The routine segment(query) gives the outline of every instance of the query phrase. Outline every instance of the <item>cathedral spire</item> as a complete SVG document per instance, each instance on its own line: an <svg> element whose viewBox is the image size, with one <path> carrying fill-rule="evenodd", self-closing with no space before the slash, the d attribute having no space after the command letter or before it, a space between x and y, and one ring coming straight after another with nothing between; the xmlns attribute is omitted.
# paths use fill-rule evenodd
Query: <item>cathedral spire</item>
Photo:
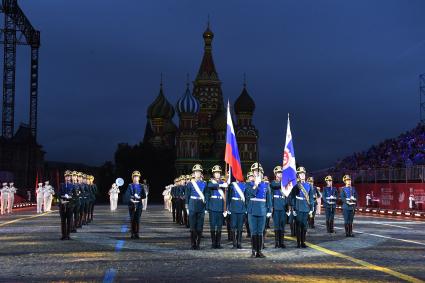
<svg viewBox="0 0 425 283"><path fill-rule="evenodd" d="M218 80L218 76L216 71L215 66L212 55L212 41L214 37L214 33L211 31L210 26L210 21L208 16L208 18L207 27L203 34L204 44L204 53L200 68L199 69L198 74L196 79L202 80L206 80L211 79Z"/></svg>

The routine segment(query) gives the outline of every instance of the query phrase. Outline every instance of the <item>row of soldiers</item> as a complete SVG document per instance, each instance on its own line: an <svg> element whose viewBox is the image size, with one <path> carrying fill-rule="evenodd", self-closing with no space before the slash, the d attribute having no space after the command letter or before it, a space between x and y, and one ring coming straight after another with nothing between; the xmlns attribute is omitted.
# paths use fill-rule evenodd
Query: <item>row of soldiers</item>
<svg viewBox="0 0 425 283"><path fill-rule="evenodd" d="M200 249L205 214L209 212L212 248L221 248L221 232L225 218L228 225L228 232L231 236L234 248L241 248L243 224L248 222L247 229L250 233L252 252L251 257L265 257L262 252L268 219L272 218L275 237L275 248L285 248L284 239L285 224L289 223L291 230L291 234L297 237L297 248L306 248L306 234L308 226L314 227L314 218L317 206L317 198L323 197L326 214L327 233L334 233L334 218L338 196L338 190L332 186L332 177L328 175L325 179L327 185L323 190L323 195L313 184L313 178L306 179L306 171L304 167L297 168L297 183L287 196L281 184L282 170L281 166L276 166L273 171L275 176L274 180L270 182L264 177L264 171L261 165L257 162L251 165L251 172L248 173L246 182L233 182L229 184L223 179L221 166L217 165L212 168L213 178L207 182L203 180L203 167L199 164L194 165L190 176L186 175L175 180L175 184L171 189L171 194L174 200L173 217L174 222L190 226L191 248L196 250ZM340 197L343 203L344 223L347 237L353 236L352 225L357 197L357 193L351 185L351 177L346 175L342 178L346 186L341 189Z"/></svg>
<svg viewBox="0 0 425 283"><path fill-rule="evenodd" d="M82 228L83 225L86 225L93 221L93 214L95 201L96 199L97 187L94 181L94 177L80 172L66 170L64 174L65 182L61 184L58 196L59 198L59 208L61 220L61 228L62 236L61 240L70 240L70 233L74 233L77 232L77 228Z"/></svg>
<svg viewBox="0 0 425 283"><path fill-rule="evenodd" d="M14 183L10 181L9 186L7 182L3 182L5 183L2 183L2 187L0 190L0 197L1 215L7 214L11 214L13 209L14 199L15 193L17 192L17 188L14 187Z"/></svg>

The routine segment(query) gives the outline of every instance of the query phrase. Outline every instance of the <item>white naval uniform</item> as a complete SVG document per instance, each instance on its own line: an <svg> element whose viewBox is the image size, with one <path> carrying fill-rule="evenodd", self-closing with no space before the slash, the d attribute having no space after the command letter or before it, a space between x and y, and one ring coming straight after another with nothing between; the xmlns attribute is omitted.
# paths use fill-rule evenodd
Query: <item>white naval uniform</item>
<svg viewBox="0 0 425 283"><path fill-rule="evenodd" d="M13 186L11 187L9 187L8 200L8 213L12 213L14 201L14 197L16 192L17 192L17 189Z"/></svg>
<svg viewBox="0 0 425 283"><path fill-rule="evenodd" d="M1 193L0 199L1 207L1 213L2 215L6 213L7 208L7 204L9 192L9 187L5 186L4 186L0 189Z"/></svg>
<svg viewBox="0 0 425 283"><path fill-rule="evenodd" d="M163 192L162 194L164 199L164 210L169 210L169 196L170 198L169 193L169 186L167 186Z"/></svg>
<svg viewBox="0 0 425 283"><path fill-rule="evenodd" d="M110 200L110 207L111 211L115 211L117 208L118 198L118 194L119 196L120 191L118 187L113 187L109 190Z"/></svg>
<svg viewBox="0 0 425 283"><path fill-rule="evenodd" d="M145 189L146 198L142 199L142 209L145 210L147 209L148 196L149 192L149 186L147 185L143 185L144 191Z"/></svg>
<svg viewBox="0 0 425 283"><path fill-rule="evenodd" d="M42 209L44 197L44 187L41 186L36 189L37 211L37 213L42 213L43 211ZM44 209L45 211L45 206Z"/></svg>
<svg viewBox="0 0 425 283"><path fill-rule="evenodd" d="M54 193L54 188L50 185L46 185L43 189L43 199L44 211L51 211L51 207Z"/></svg>

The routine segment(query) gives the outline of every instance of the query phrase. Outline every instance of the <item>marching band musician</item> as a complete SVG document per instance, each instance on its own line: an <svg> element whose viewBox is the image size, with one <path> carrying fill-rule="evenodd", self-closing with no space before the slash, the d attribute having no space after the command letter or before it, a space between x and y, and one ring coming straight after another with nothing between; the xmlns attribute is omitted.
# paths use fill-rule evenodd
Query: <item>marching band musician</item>
<svg viewBox="0 0 425 283"><path fill-rule="evenodd" d="M13 209L14 201L14 197L17 191L17 188L14 187L14 183L12 182L10 182L9 185L8 202L8 213L11 214Z"/></svg>
<svg viewBox="0 0 425 283"><path fill-rule="evenodd" d="M3 186L0 191L1 191L0 202L1 200L1 215L5 214L7 210L7 203L8 199L9 189L6 182L5 182L1 184Z"/></svg>
<svg viewBox="0 0 425 283"><path fill-rule="evenodd" d="M292 189L291 194L292 203L293 209L293 214L295 217L296 224L297 248L304 248L308 247L305 244L307 228L308 217L312 217L314 208L314 188L310 184L305 181L306 171L304 167L297 167L297 182L296 186Z"/></svg>
<svg viewBox="0 0 425 283"><path fill-rule="evenodd" d="M67 169L64 174L65 178L65 183L62 183L59 190L59 199L60 197L59 206L59 211L61 219L61 231L62 235L61 240L70 240L70 233L72 228L73 216L73 208L74 200L73 196L74 192L74 187L71 181L71 172Z"/></svg>
<svg viewBox="0 0 425 283"><path fill-rule="evenodd" d="M343 182L345 183L345 187L342 187L340 196L343 203L342 209L343 209L344 222L346 237L354 237L353 230L352 231L353 226L353 222L355 211L357 200L357 193L354 187L351 186L351 177L348 175L343 175Z"/></svg>
<svg viewBox="0 0 425 283"><path fill-rule="evenodd" d="M325 211L327 232L330 233L334 233L334 219L336 207L337 195L338 193L336 188L332 186L332 182L333 182L332 176L325 176L325 181L327 185L323 190L323 196Z"/></svg>
<svg viewBox="0 0 425 283"><path fill-rule="evenodd" d="M246 204L245 199L246 183L242 182L236 181L232 182L228 189L226 198L228 215L230 215L231 220L230 221L232 234L233 244L233 248L241 249L244 219L246 215Z"/></svg>
<svg viewBox="0 0 425 283"><path fill-rule="evenodd" d="M41 181L39 184L38 182L38 187L36 189L36 193L37 209L37 213L39 214L43 212L43 207L42 209L44 197L44 189L43 184ZM44 209L45 211L45 206Z"/></svg>
<svg viewBox="0 0 425 283"><path fill-rule="evenodd" d="M201 179L203 169L200 164L195 164L192 169L194 176L190 183L188 183L186 195L186 208L189 215L189 221L191 236L191 249L198 250L200 249L200 243L202 236L204 221L208 199L205 198L205 194L207 183Z"/></svg>
<svg viewBox="0 0 425 283"><path fill-rule="evenodd" d="M285 248L284 239L284 231L285 225L287 221L287 216L286 211L288 203L287 197L284 195L281 184L282 172L282 166L276 166L273 170L276 179L272 181L270 185L272 191L273 213L273 221L275 237L275 248Z"/></svg>
<svg viewBox="0 0 425 283"><path fill-rule="evenodd" d="M221 236L224 217L227 216L227 212L225 209L225 190L227 187L229 185L221 180L221 174L222 170L219 165L215 165L211 170L213 174L213 178L208 182L207 189L205 196L208 200L208 204L207 208L209 211L209 215L211 233L212 249L221 249Z"/></svg>
<svg viewBox="0 0 425 283"><path fill-rule="evenodd" d="M142 184L139 183L141 175L139 171L132 171L132 183L128 187L130 197L130 201L128 205L129 209L129 213L131 221L131 239L139 239L139 228L141 215L142 213L143 205L141 201L142 199L146 198L146 194Z"/></svg>
<svg viewBox="0 0 425 283"><path fill-rule="evenodd" d="M263 181L263 170L261 165L257 162L251 165L251 170L254 175L255 181L248 183L246 189L247 209L249 224L251 232L251 236L252 252L251 257L256 257L263 258L266 256L262 253L263 239L263 234L265 227L266 217L270 217L272 205L270 189L269 184Z"/></svg>
<svg viewBox="0 0 425 283"><path fill-rule="evenodd" d="M113 183L111 188L108 193L110 197L110 210L112 211L116 211L117 208L118 196L120 192L118 185L115 183Z"/></svg>
<svg viewBox="0 0 425 283"><path fill-rule="evenodd" d="M49 183L49 181L45 181L44 189L43 191L43 195L44 211L51 211L51 207L53 198L54 193L55 195L54 189Z"/></svg>

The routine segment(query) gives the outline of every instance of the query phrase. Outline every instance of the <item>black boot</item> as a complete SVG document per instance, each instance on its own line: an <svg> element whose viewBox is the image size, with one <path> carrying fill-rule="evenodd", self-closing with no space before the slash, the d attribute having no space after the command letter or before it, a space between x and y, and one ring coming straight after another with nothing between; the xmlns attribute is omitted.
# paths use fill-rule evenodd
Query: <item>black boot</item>
<svg viewBox="0 0 425 283"><path fill-rule="evenodd" d="M284 230L279 231L281 232L280 237L280 248L286 248L286 246L284 242Z"/></svg>
<svg viewBox="0 0 425 283"><path fill-rule="evenodd" d="M222 248L221 245L221 237L222 231L217 231L216 234L216 247L217 249L221 249Z"/></svg>
<svg viewBox="0 0 425 283"><path fill-rule="evenodd" d="M251 258L255 258L256 257L257 243L257 235L252 235L251 238L251 243L252 251Z"/></svg>
<svg viewBox="0 0 425 283"><path fill-rule="evenodd" d="M350 224L349 225L350 237L354 237L353 230L353 224L352 223Z"/></svg>
<svg viewBox="0 0 425 283"><path fill-rule="evenodd" d="M190 231L191 245L191 249L194 250L196 249L196 232L192 230Z"/></svg>
<svg viewBox="0 0 425 283"><path fill-rule="evenodd" d="M196 231L196 250L200 250L200 244L202 236L202 231Z"/></svg>
<svg viewBox="0 0 425 283"><path fill-rule="evenodd" d="M295 220L290 224L291 230L291 236L294 237L295 237L297 232L297 228L296 225Z"/></svg>
<svg viewBox="0 0 425 283"><path fill-rule="evenodd" d="M301 248L305 248L307 247L305 243L306 237L306 229L307 228L303 227L301 229Z"/></svg>
<svg viewBox="0 0 425 283"><path fill-rule="evenodd" d="M348 224L343 225L345 226L345 229L346 237L349 237L349 229Z"/></svg>
<svg viewBox="0 0 425 283"><path fill-rule="evenodd" d="M139 223L135 223L135 236L134 234L135 238L135 239L139 239L140 238L139 235Z"/></svg>
<svg viewBox="0 0 425 283"><path fill-rule="evenodd" d="M238 245L238 239L240 238L236 237L239 235L236 235L236 232L235 230L232 230L233 244L233 249L236 249ZM238 234L239 232L239 231L237 232Z"/></svg>
<svg viewBox="0 0 425 283"><path fill-rule="evenodd" d="M302 227L297 227L300 225L295 225L296 230L297 244L297 248L300 248L301 246L301 232L300 228Z"/></svg>
<svg viewBox="0 0 425 283"><path fill-rule="evenodd" d="M237 236L236 234L237 240L237 247L238 249L242 249L241 242L242 244L242 231L237 231Z"/></svg>
<svg viewBox="0 0 425 283"><path fill-rule="evenodd" d="M330 220L330 233L335 233L334 228L334 220Z"/></svg>
<svg viewBox="0 0 425 283"><path fill-rule="evenodd" d="M266 248L265 244L266 234L266 229L265 231L264 229L263 233L262 238L260 234L260 238L262 239L261 244L262 242L261 248L264 249Z"/></svg>
<svg viewBox="0 0 425 283"><path fill-rule="evenodd" d="M261 250L263 245L264 240L263 239L262 235L258 235L257 238L257 253L256 257L261 258L265 258L265 255L263 254Z"/></svg>
<svg viewBox="0 0 425 283"><path fill-rule="evenodd" d="M274 230L275 238L275 248L279 248L280 247L279 242L279 234L280 230Z"/></svg>
<svg viewBox="0 0 425 283"><path fill-rule="evenodd" d="M210 235L211 233L211 248L214 249L216 248L216 231L212 230L211 229Z"/></svg>
<svg viewBox="0 0 425 283"><path fill-rule="evenodd" d="M312 227L311 228L315 229L315 219L313 216L311 219Z"/></svg>

